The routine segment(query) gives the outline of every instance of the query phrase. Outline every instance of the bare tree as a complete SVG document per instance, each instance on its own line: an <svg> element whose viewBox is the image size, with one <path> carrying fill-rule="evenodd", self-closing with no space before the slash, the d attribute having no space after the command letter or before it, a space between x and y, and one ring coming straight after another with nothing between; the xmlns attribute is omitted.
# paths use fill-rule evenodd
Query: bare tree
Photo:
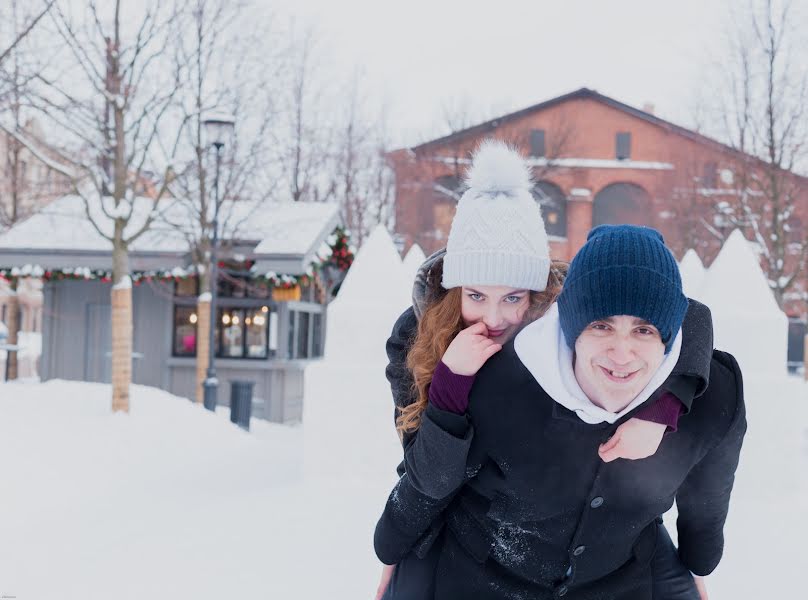
<svg viewBox="0 0 808 600"><path fill-rule="evenodd" d="M332 177L334 156L333 150L335 123L327 118L333 116L333 102L329 102L328 83L323 73L323 47L313 26L300 26L293 22L288 35L286 81L280 91L278 123L273 128L274 143L278 152L279 176L293 201L327 202L333 200L334 189Z"/></svg>
<svg viewBox="0 0 808 600"><path fill-rule="evenodd" d="M12 0L3 17L5 33L11 38L8 44L0 53L0 149L4 150L3 179L0 183L0 230L12 226L32 212L52 191L51 172L63 175L69 170L65 163L54 158L49 150L32 138L35 134L33 122L28 121L25 111L31 91L31 83L39 65L35 46L28 43L36 26L53 5L53 1L34 7L24 7L19 0ZM21 325L19 299L19 279L15 277L9 283L7 294L7 314L8 342L16 346ZM10 351L7 355L6 375L8 379L17 379L17 351Z"/></svg>
<svg viewBox="0 0 808 600"><path fill-rule="evenodd" d="M804 39L799 37L800 7L791 2L781 3L764 0L752 2L731 35L731 54L727 64L721 65L727 80L726 91L719 107L724 136L736 151L729 159L726 167L731 173L733 202L724 198L714 204L720 222L742 228L758 244L762 264L777 302L782 307L793 294L806 294L805 281L808 246L808 180L794 173L806 169L808 125L806 106L808 102L808 66L804 54ZM711 228L712 235L723 236L721 229Z"/></svg>
<svg viewBox="0 0 808 600"><path fill-rule="evenodd" d="M0 183L0 229L9 227L35 210L40 200L49 196L48 171L53 171L61 175L68 171L67 162L38 138L38 132L29 107L33 87L32 83L42 65L43 45L40 40L32 41L37 36L31 35L36 25L52 6L53 2L35 8L36 12L32 14L32 8L19 0L11 0L5 14L0 13L3 24L4 34L13 40L0 57L0 132L5 162L3 166L6 177Z"/></svg>
<svg viewBox="0 0 808 600"><path fill-rule="evenodd" d="M0 66L4 62L23 41L36 27L42 19L52 8L57 0L48 0L42 6L38 8L38 12L30 15L26 20L22 27L17 27L17 17L18 5L15 1L12 5L12 22L14 26L14 34L5 47L0 46Z"/></svg>
<svg viewBox="0 0 808 600"><path fill-rule="evenodd" d="M197 312L197 402L202 400L202 384L209 354L209 294L212 290L212 242L215 215L219 225L220 248L239 237L251 216L277 193L278 185L264 179L270 171L270 134L277 112L272 97L282 60L273 54L269 41L272 37L270 24L254 22L246 25L238 20L242 4L221 0L196 0L188 6L189 26L180 41L176 58L180 65L188 65L188 83L181 97L182 117L182 147L187 157L177 169L177 174L171 187L177 209L166 219L186 237L200 281L200 299ZM221 162L219 198L214 197L212 154L204 129L204 119L218 112L229 113L235 117L233 136L223 148L224 156ZM239 57L238 68L234 69L231 58L234 54Z"/></svg>
<svg viewBox="0 0 808 600"><path fill-rule="evenodd" d="M448 159L452 170L452 176L459 187L461 183L472 148L469 147L468 140L456 134L485 121L484 114L495 114L490 111L485 113L474 105L474 101L467 95L449 97L441 103L438 129L446 132L442 153L445 159ZM452 188L441 186L446 189L440 191L458 200L462 191L460 187Z"/></svg>
<svg viewBox="0 0 808 600"><path fill-rule="evenodd" d="M334 194L340 206L342 221L351 233L353 240L359 247L376 225L382 224L389 228L392 226L394 187L392 171L386 163L385 157L388 147L384 130L384 111L377 117L370 116L370 110L362 100L365 96L360 87L361 79L358 74L352 78L350 90L346 96L345 119L337 128L335 139Z"/></svg>
<svg viewBox="0 0 808 600"><path fill-rule="evenodd" d="M58 74L43 74L38 78L45 87L38 104L41 111L76 140L76 154L84 157L74 183L75 192L82 198L87 218L100 236L109 241L112 251L112 410L128 411L132 361L132 296L129 257L131 245L148 231L159 214L159 206L172 176L171 160L179 143L174 135L166 140L165 131L177 129L167 127L184 74L167 62L182 14L171 3L155 0L144 7L126 7L121 0L102 6L91 0L87 4L84 19L79 19L61 9L56 10L53 20L56 30L69 51L70 64L62 70L70 74L70 80ZM125 7L133 12L121 14Z"/></svg>

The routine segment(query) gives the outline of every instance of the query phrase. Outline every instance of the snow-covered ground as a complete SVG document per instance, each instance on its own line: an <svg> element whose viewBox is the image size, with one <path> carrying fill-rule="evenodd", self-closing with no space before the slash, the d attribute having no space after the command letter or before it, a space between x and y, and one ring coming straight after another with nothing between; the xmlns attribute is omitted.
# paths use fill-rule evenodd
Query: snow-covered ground
<svg viewBox="0 0 808 600"><path fill-rule="evenodd" d="M134 386L130 415L110 415L110 389L106 385L59 381L36 384L0 384L0 593L21 599L234 598L371 599L380 569L371 547L372 529L393 481L399 451L393 431L389 390L380 369L334 369L319 364L306 402L329 407L316 427L321 436L304 436L304 428L273 425L254 419L249 434L231 424L224 410L215 415L190 402L152 388ZM796 377L746 381L749 427L727 529L726 558L708 581L714 599L802 598L808 518L808 385Z"/></svg>
<svg viewBox="0 0 808 600"><path fill-rule="evenodd" d="M188 401L153 388L133 386L130 415L110 414L110 386L57 380L41 384L7 383L0 386L0 594L27 599L224 598L355 598L369 595L378 570L370 543L373 527L385 495L393 483L397 449L385 397L379 397L378 417L356 420L364 426L386 428L392 452L383 471L356 476L350 463L339 471L303 477L303 428L274 425L253 419L250 434L231 424L225 410L214 415ZM362 394L387 385L382 373L363 384Z"/></svg>
<svg viewBox="0 0 808 600"><path fill-rule="evenodd" d="M779 377L751 376L744 379L748 427L735 484L725 535L725 551L723 560L716 571L707 579L711 600L795 599L805 597L804 577L807 557L804 542L808 537L808 404L808 384L800 377ZM666 524L675 541L675 509L666 515Z"/></svg>

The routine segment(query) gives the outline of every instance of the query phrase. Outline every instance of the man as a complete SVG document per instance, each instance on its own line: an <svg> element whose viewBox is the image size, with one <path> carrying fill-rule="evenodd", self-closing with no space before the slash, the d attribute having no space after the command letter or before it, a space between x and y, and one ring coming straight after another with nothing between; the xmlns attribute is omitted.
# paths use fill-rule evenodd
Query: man
<svg viewBox="0 0 808 600"><path fill-rule="evenodd" d="M557 308L523 330L513 342L489 360L476 377L469 401L467 418L474 426L474 437L468 454L466 478L451 489L442 481L439 489L415 489L404 475L394 491L376 530L376 551L382 561L393 565L442 511L447 525L438 540L440 555L435 582L435 598L604 598L650 600L655 573L650 567L654 553L666 534L658 519L677 499L680 563L698 577L709 574L719 562L723 548L723 527L746 423L740 372L732 356L715 351L707 374L681 380L680 387L707 387L689 413L679 419L679 430L666 435L655 455L643 460L603 462L597 450L637 410L654 401L680 356L682 323L688 305L674 259L655 230L630 226L604 226L594 229L571 265ZM463 435L461 421L441 420L448 433Z"/></svg>

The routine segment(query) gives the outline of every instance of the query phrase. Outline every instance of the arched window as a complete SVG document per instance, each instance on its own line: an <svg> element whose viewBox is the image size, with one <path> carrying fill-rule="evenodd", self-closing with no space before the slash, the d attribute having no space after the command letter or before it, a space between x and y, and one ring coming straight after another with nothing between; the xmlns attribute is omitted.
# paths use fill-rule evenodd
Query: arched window
<svg viewBox="0 0 808 600"><path fill-rule="evenodd" d="M629 224L649 226L653 225L651 217L651 200L649 195L641 186L631 183L615 183L604 187L595 197L593 201L592 227L604 224Z"/></svg>
<svg viewBox="0 0 808 600"><path fill-rule="evenodd" d="M533 195L541 207L542 216L545 224L545 230L549 236L566 237L567 233L566 205L567 201L565 196L560 188L556 185L547 181L540 181L533 187Z"/></svg>

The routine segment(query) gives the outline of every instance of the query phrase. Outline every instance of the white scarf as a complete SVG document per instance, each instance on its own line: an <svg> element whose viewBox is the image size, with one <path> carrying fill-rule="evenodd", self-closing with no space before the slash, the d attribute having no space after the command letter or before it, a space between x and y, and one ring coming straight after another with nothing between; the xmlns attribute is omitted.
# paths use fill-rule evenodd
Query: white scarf
<svg viewBox="0 0 808 600"><path fill-rule="evenodd" d="M610 412L592 402L583 391L575 378L573 364L573 353L565 341L561 328L557 305L553 304L543 317L525 327L515 338L515 349L519 358L540 385L555 401L573 412L586 423L595 424L604 422L613 423L649 398L669 376L678 360L681 349L682 337L681 328L677 334L671 349L654 375L641 393L619 413Z"/></svg>

